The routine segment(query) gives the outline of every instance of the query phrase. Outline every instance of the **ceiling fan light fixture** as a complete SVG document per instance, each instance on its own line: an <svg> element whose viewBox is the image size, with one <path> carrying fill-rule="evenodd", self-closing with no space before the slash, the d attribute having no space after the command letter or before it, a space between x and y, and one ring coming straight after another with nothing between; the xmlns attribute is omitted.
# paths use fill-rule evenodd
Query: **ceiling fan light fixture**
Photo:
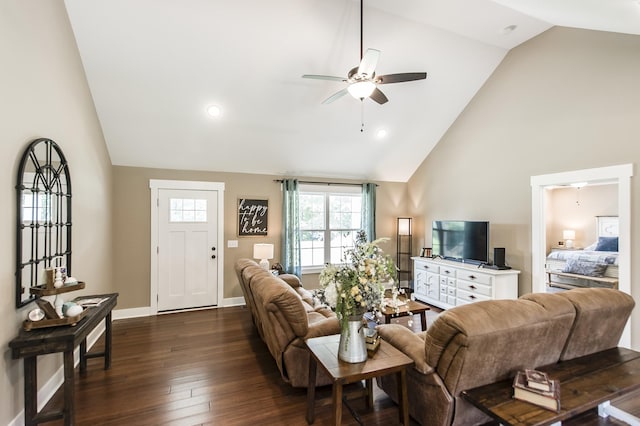
<svg viewBox="0 0 640 426"><path fill-rule="evenodd" d="M368 98L372 94L376 87L376 85L371 81L360 81L352 83L348 86L347 90L354 98L359 99Z"/></svg>

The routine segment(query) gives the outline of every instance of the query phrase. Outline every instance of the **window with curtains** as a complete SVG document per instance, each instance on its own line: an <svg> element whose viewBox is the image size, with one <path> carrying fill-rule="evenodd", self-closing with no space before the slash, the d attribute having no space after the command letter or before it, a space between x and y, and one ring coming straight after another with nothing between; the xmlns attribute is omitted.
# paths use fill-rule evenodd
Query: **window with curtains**
<svg viewBox="0 0 640 426"><path fill-rule="evenodd" d="M356 233L361 229L362 200L361 187L357 186L336 186L301 184L299 190L300 242L301 265L304 272L310 272L314 269L320 269L327 263L341 263L344 258L345 251L354 247Z"/></svg>

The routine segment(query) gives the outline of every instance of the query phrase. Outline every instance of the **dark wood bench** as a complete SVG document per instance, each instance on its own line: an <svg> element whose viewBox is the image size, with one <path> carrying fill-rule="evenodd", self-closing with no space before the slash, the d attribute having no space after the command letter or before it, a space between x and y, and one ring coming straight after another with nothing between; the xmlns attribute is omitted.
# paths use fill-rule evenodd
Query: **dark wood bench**
<svg viewBox="0 0 640 426"><path fill-rule="evenodd" d="M556 413L526 402L513 399L512 379L465 391L461 394L463 398L502 424L524 426L559 425L563 421L597 407L600 417L612 416L633 425L640 424L640 419L609 404L611 400L640 389L640 352L622 348L615 348L538 369L547 372L550 378L560 380L560 400L561 410Z"/></svg>

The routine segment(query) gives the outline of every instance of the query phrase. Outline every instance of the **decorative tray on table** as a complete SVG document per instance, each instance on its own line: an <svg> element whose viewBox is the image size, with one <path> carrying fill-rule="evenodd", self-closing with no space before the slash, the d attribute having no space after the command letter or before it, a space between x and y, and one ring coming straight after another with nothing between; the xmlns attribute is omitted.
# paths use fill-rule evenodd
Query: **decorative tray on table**
<svg viewBox="0 0 640 426"><path fill-rule="evenodd" d="M78 315L66 317L59 317L54 307L48 301L39 298L35 301L41 311L39 318L32 318L30 313L29 318L23 322L23 329L26 331L43 328L69 325L70 326L75 326L87 314L88 310L86 307Z"/></svg>
<svg viewBox="0 0 640 426"><path fill-rule="evenodd" d="M30 293L39 297L44 296L49 296L69 292L84 289L85 287L85 282L81 281L76 281L75 283L69 284L65 284L64 286L57 288L52 287L45 284L42 285L34 286L29 289Z"/></svg>
<svg viewBox="0 0 640 426"><path fill-rule="evenodd" d="M67 317L48 319L44 319L37 321L33 321L29 319L26 319L23 324L23 328L25 331L29 331L33 329L37 329L50 327L63 326L67 325L74 326L85 316L88 310L87 309L83 309L82 313L78 315L71 317Z"/></svg>

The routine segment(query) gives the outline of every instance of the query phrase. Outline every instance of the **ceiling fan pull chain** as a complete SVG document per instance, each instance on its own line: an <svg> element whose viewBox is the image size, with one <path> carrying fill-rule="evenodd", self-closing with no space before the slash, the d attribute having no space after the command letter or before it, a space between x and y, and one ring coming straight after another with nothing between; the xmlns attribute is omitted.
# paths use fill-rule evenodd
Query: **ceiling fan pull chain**
<svg viewBox="0 0 640 426"><path fill-rule="evenodd" d="M361 103L361 130L360 128L361 133L363 133L365 124L364 123L364 99L362 98L360 99Z"/></svg>

